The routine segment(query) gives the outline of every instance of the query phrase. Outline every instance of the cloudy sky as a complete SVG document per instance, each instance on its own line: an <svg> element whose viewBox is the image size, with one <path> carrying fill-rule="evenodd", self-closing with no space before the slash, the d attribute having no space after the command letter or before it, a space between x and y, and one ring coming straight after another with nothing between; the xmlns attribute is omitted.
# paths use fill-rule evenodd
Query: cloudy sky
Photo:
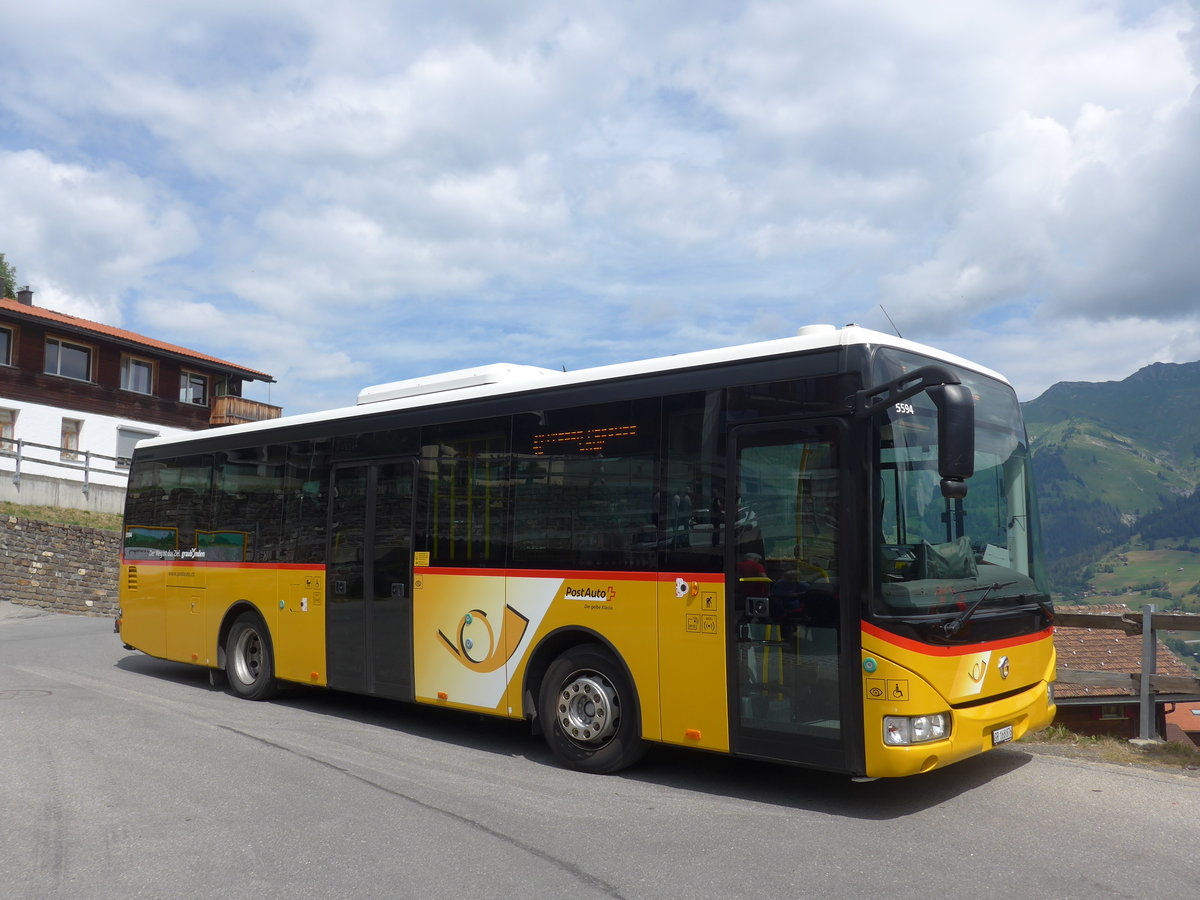
<svg viewBox="0 0 1200 900"><path fill-rule="evenodd" d="M398 2L44 0L0 5L0 248L40 304L172 341L276 375L269 399L292 412L349 404L363 385L497 361L570 369L784 336L806 322L852 323L901 332L1004 371L1028 400L1059 380L1119 380L1151 361L1200 361L1200 0L993 0L717 2L713 0Z"/></svg>

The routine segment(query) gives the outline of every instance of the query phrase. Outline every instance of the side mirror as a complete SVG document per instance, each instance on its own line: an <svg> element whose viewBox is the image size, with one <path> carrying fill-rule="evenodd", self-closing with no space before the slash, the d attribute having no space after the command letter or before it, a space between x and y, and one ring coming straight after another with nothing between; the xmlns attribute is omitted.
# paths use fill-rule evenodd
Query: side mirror
<svg viewBox="0 0 1200 900"><path fill-rule="evenodd" d="M974 474L974 398L969 388L961 384L942 384L925 389L938 410L938 467L941 478L941 492L948 499L963 499L967 493L966 480Z"/></svg>
<svg viewBox="0 0 1200 900"><path fill-rule="evenodd" d="M883 384L858 391L852 398L856 417L873 416L893 404L907 399L923 391L927 393L935 404L938 414L939 457L938 461L942 495L948 499L963 499L967 493L966 480L974 473L974 401L972 393L952 371L940 365L929 365L906 373Z"/></svg>

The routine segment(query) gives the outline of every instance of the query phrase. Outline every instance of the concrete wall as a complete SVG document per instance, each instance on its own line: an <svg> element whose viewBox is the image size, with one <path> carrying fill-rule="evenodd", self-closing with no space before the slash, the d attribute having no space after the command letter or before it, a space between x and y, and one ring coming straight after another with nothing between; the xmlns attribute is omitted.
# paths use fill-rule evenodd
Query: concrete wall
<svg viewBox="0 0 1200 900"><path fill-rule="evenodd" d="M60 525L34 521L14 516L0 517L0 599L53 611L105 616L115 616L118 604L120 534L71 525Z"/></svg>
<svg viewBox="0 0 1200 900"><path fill-rule="evenodd" d="M7 459L10 467L6 473L0 465L0 500L26 506L40 506L64 509L77 509L122 515L126 490L124 484L119 486L95 483L89 484L88 493L83 493L81 481L22 473L19 483L14 483L11 472L11 459Z"/></svg>

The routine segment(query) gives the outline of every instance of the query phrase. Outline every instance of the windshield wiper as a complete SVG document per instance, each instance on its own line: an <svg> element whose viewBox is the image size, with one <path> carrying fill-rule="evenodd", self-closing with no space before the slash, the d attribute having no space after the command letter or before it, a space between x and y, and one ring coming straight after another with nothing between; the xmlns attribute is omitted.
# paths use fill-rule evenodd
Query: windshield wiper
<svg viewBox="0 0 1200 900"><path fill-rule="evenodd" d="M953 619L942 624L942 630L946 637L953 637L973 615L985 600L989 597L992 592L1013 585L1015 581L1002 583L998 582L985 586L981 586L963 591L955 592L960 594L980 590L985 591L974 603Z"/></svg>
<svg viewBox="0 0 1200 900"><path fill-rule="evenodd" d="M1039 607L1049 621L1053 623L1055 616L1053 606L1038 595L1034 594L1022 594L1007 598L1002 599L1010 599L1019 601L1023 603L1031 603Z"/></svg>
<svg viewBox="0 0 1200 900"><path fill-rule="evenodd" d="M1052 624L1055 619L1055 613L1052 605L1039 598L1037 595L1030 597L1044 613Z"/></svg>

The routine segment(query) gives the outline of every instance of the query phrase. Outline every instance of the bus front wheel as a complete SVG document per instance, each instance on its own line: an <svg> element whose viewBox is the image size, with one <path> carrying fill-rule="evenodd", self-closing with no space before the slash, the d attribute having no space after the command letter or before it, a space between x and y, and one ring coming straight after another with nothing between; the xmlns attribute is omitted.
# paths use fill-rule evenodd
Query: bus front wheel
<svg viewBox="0 0 1200 900"><path fill-rule="evenodd" d="M273 656L268 632L261 619L254 614L246 613L239 617L230 628L226 643L226 673L230 689L241 698L252 700L267 700L278 694L279 688L274 675Z"/></svg>
<svg viewBox="0 0 1200 900"><path fill-rule="evenodd" d="M595 643L568 649L550 665L542 682L539 709L547 742L557 757L569 767L581 771L599 774L611 773L631 765L644 755L648 746L638 733L636 701L632 686L621 667L604 648Z"/></svg>

